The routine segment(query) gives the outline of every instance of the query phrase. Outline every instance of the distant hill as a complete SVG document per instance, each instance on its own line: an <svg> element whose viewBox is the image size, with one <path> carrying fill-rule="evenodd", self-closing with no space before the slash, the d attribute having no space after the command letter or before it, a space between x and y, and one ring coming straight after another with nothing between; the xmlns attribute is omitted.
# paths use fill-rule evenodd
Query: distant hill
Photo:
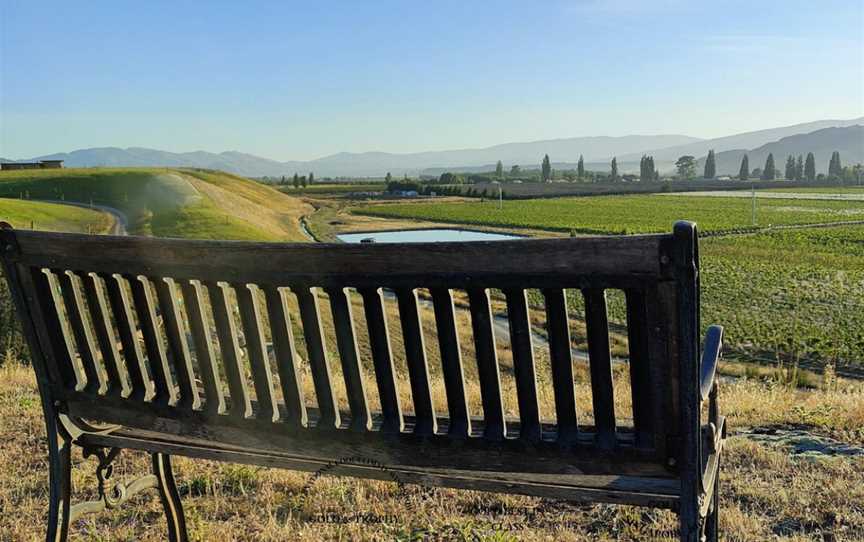
<svg viewBox="0 0 864 542"><path fill-rule="evenodd" d="M509 164L536 164L547 153L559 160L576 162L581 154L588 160L600 159L620 153L636 152L642 149L699 141L697 138L680 135L634 135L618 137L583 137L503 144L485 148L420 152L403 154L379 152L352 153L344 152L309 161L292 161L282 162L234 151L215 153L202 151L179 153L136 147L123 149L115 147L93 148L36 157L31 160L50 159L62 159L68 167L121 166L152 166L212 168L252 177L290 175L296 172L304 174L312 170L317 176L384 176L388 171L395 175L415 174L426 168L437 167L445 168L458 164L475 167L502 160Z"/></svg>
<svg viewBox="0 0 864 542"><path fill-rule="evenodd" d="M786 137L750 150L738 149L715 153L718 175L736 175L739 170L742 157L746 152L751 169L763 167L769 153L773 153L776 167L782 172L788 155L796 156L800 154L806 156L809 151L814 153L817 173L827 173L829 159L833 151L839 151L842 164L864 163L864 125L859 124L853 126L826 128L803 134L798 134ZM703 155L698 161L698 171L702 170L705 158Z"/></svg>
<svg viewBox="0 0 864 542"><path fill-rule="evenodd" d="M437 174L443 171L490 171L500 159L508 169L515 164L525 167L538 167L543 155L549 154L555 168L574 167L580 155L584 156L587 168L593 170L607 170L611 157L617 156L621 173L637 171L640 157L645 153L653 155L658 168L663 172L672 171L674 160L685 153L702 158L710 148L718 153L744 149L753 149L789 136L810 133L820 129L864 124L864 118L849 120L825 120L705 140L684 135L644 135L580 137L500 144L484 148L402 153L371 152L359 153L343 152L308 161L278 161L235 151L216 153L201 151L178 153L138 147L126 148L108 147L83 149L37 157L30 159L62 159L70 167L114 166L119 167L191 167L216 169L251 177L291 175L312 172L318 177L350 176L365 177L383 177L388 171L395 175Z"/></svg>
<svg viewBox="0 0 864 542"><path fill-rule="evenodd" d="M712 148L716 153L738 149L753 149L789 136L804 134L831 127L843 127L864 124L864 117L847 120L824 120L763 130L742 133L718 138L702 140L696 142L655 149L646 152L658 162L673 162L681 156L688 155L699 157L706 155ZM641 153L618 156L619 161L639 161Z"/></svg>

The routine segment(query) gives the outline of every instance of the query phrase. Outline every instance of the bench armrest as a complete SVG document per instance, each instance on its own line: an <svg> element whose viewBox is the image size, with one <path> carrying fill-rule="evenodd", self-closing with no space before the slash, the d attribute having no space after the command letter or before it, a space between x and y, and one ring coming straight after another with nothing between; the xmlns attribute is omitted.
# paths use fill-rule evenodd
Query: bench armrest
<svg viewBox="0 0 864 542"><path fill-rule="evenodd" d="M701 400L704 401L708 399L714 384L716 369L719 358L722 345L723 327L718 325L713 325L708 328L706 333L700 371L700 392Z"/></svg>

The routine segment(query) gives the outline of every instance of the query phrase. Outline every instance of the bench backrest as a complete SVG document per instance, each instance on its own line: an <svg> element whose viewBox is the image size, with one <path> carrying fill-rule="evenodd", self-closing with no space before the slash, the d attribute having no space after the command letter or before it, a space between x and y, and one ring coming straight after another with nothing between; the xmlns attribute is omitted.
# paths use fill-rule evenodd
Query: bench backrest
<svg viewBox="0 0 864 542"><path fill-rule="evenodd" d="M0 242L3 264L29 339L43 399L71 416L171 434L193 435L235 446L277 444L298 455L337 458L360 454L403 465L422 467L458 463L465 468L559 472L562 461L586 472L676 477L682 435L698 432L698 261L695 224L677 223L673 234L459 243L378 244L293 244L116 237L2 230ZM633 430L616 427L606 289L625 291L633 413ZM576 407L567 290L584 296L594 420L590 425ZM544 298L556 419L540 420L537 379L526 290L539 289ZM505 417L489 291L495 289L505 294L519 421ZM421 308L416 289L429 289L434 315L448 412L436 412L432 401ZM392 294L397 300L414 412L403 412L398 396L384 298ZM318 289L329 296L348 409L339 411L321 320ZM360 294L375 369L370 376L359 358L351 297ZM462 365L477 362L483 411L469 413ZM467 292L471 330L459 329L452 297L455 289ZM311 373L317 407L311 408L300 383L304 371ZM477 359L462 359L459 337L470 332ZM301 329L309 359L299 359L294 328ZM377 387L381 411L372 411L367 396L371 386ZM287 295L296 295L298 314L288 309Z"/></svg>

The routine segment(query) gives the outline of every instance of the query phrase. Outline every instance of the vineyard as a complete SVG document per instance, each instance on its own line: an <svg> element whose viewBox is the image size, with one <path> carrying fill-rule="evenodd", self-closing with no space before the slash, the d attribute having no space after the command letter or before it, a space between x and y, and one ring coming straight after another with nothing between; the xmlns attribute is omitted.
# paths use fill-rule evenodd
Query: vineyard
<svg viewBox="0 0 864 542"><path fill-rule="evenodd" d="M728 348L764 362L833 364L855 371L864 370L864 225L777 230L757 234L703 238L701 248L703 303L702 324L721 323L726 327ZM667 232L675 219L697 220L703 231L747 227L750 223L752 202L738 199L658 196L561 199L505 202L503 212L490 203L406 204L367 207L358 211L365 214L420 217L438 221L600 233ZM759 200L757 212L761 224L800 224L864 219L864 203L847 201L817 201ZM623 324L626 314L623 292L609 292L610 318ZM583 311L581 295L570 295L570 308L578 317ZM533 302L543 303L538 293Z"/></svg>
<svg viewBox="0 0 864 542"><path fill-rule="evenodd" d="M744 198L722 198L658 195L643 196L621 196L503 201L503 208L499 210L497 201L438 203L407 203L391 205L371 205L358 208L353 212L370 216L393 217L515 228L529 228L592 234L626 234L660 232L668 231L673 222L680 219L696 220L703 231L726 230L753 226L752 202ZM858 220L864 220L864 202L810 200L804 201L776 199L772 200L758 200L756 214L758 225L783 225Z"/></svg>

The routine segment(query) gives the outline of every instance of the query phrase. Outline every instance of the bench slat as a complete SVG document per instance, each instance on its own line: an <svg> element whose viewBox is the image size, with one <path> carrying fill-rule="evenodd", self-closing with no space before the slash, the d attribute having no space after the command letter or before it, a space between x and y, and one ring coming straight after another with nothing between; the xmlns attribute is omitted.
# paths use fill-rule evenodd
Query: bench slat
<svg viewBox="0 0 864 542"><path fill-rule="evenodd" d="M415 434L422 435L434 434L437 430L437 421L431 394L428 366L417 298L416 290L408 288L399 288L396 292L403 335L409 377L415 413L417 420L414 429Z"/></svg>
<svg viewBox="0 0 864 542"><path fill-rule="evenodd" d="M520 438L531 441L539 440L541 431L531 327L526 295L526 291L519 289L505 290L515 380L517 389L517 396L521 426L520 431Z"/></svg>
<svg viewBox="0 0 864 542"><path fill-rule="evenodd" d="M114 331L111 324L108 302L106 298L104 280L95 273L90 273L86 278L82 277L85 294L90 311L90 318L93 325L105 368L107 384L106 394L110 395L126 397L131 391L125 369L122 364Z"/></svg>
<svg viewBox="0 0 864 542"><path fill-rule="evenodd" d="M172 438L209 440L221 446L230 446L246 450L255 448L330 460L353 457L376 461L382 464L410 466L416 468L438 468L495 472L509 472L563 474L570 472L622 474L661 477L674 477L675 473L651 451L635 447L630 439L622 439L614 452L601 450L593 441L589 432L583 430L582 439L576 446L563 448L553 437L532 443L517 439L493 441L477 436L463 440L453 439L447 434L423 435L407 432L384 438L376 431L360 432L345 430L322 431L314 428L298 430L287 425L254 418L239 420L227 416L207 419L200 410L179 417L175 408L125 401L121 402L68 391L66 402L70 415L125 425L151 433L155 440ZM406 415L406 425L413 423L413 417ZM514 427L518 427L518 420L514 420Z"/></svg>
<svg viewBox="0 0 864 542"><path fill-rule="evenodd" d="M230 400L229 412L236 418L247 418L251 416L252 412L248 389L241 362L242 358L235 321L232 315L233 311L225 292L218 283L208 282L206 284L211 302L216 330L222 356L222 362L228 385Z"/></svg>
<svg viewBox="0 0 864 542"><path fill-rule="evenodd" d="M21 254L12 256L33 265L50 266L50 261L63 261L66 269L138 273L166 276L253 283L298 284L305 280L334 279L335 285L361 286L354 281L366 279L368 286L381 286L380 279L401 277L415 281L413 285L463 287L496 277L503 280L511 276L513 287L526 287L525 277L534 277L542 282L576 277L643 277L647 279L672 278L672 268L662 264L663 253L668 251L668 235L610 236L560 239L498 241L465 243L349 244L301 243L290 244L121 237L21 231L15 230Z"/></svg>
<svg viewBox="0 0 864 542"><path fill-rule="evenodd" d="M607 449L614 447L616 442L616 427L613 388L613 382L606 299L605 291L600 289L588 289L583 291L585 306L585 316L588 340L590 370L592 386L592 396L595 424L597 428L598 445Z"/></svg>
<svg viewBox="0 0 864 542"><path fill-rule="evenodd" d="M543 292L545 304L547 332L550 351L553 390L555 398L558 439L564 443L572 443L578 435L578 426L570 336L569 321L566 303L565 292L561 289L545 289Z"/></svg>
<svg viewBox="0 0 864 542"><path fill-rule="evenodd" d="M202 294L200 281L182 281L180 284L195 350L195 356L204 389L204 399L203 410L210 415L217 415L225 412L225 401L213 346L214 344L209 325L205 318L206 308Z"/></svg>
<svg viewBox="0 0 864 542"><path fill-rule="evenodd" d="M139 276L137 277L127 277L131 287L133 300L146 349L148 362L155 389L155 394L152 400L157 403L168 404L173 403L176 399L176 390L172 381L164 345L158 330L158 323L153 295L151 282L147 277Z"/></svg>
<svg viewBox="0 0 864 542"><path fill-rule="evenodd" d="M146 369L140 343L137 338L137 330L128 291L128 284L125 278L118 275L103 278L107 287L108 298L115 318L127 373L130 379L131 392L128 398L138 401L149 400L153 387Z"/></svg>
<svg viewBox="0 0 864 542"><path fill-rule="evenodd" d="M350 429L358 431L370 430L371 426L371 420L363 373L360 364L360 358L357 343L350 300L345 288L326 289L329 299L343 375L346 387L351 415Z"/></svg>
<svg viewBox="0 0 864 542"><path fill-rule="evenodd" d="M60 287L67 317L74 337L86 381L83 392L93 394L104 394L107 385L106 379L97 362L98 356L94 337L85 319L86 308L78 281L78 277L70 272L57 271L56 274Z"/></svg>
<svg viewBox="0 0 864 542"><path fill-rule="evenodd" d="M395 374L387 320L384 306L383 295L380 288L366 288L358 290L363 298L364 312L368 329L372 358L382 411L382 422L381 431L385 433L398 433L404 429L404 425L401 407L395 381Z"/></svg>
<svg viewBox="0 0 864 542"><path fill-rule="evenodd" d="M488 290L481 288L472 288L467 291L469 299L473 334L480 383L481 401L483 406L485 426L484 431L484 438L495 441L502 440L506 435L499 371L491 310Z"/></svg>
<svg viewBox="0 0 864 542"><path fill-rule="evenodd" d="M650 447L654 445L653 439L655 414L652 409L653 397L653 382L651 376L651 361L648 350L649 346L649 335L647 315L646 296L645 292L640 290L626 290L625 294L627 309L627 318L629 361L633 419L636 435L636 445Z"/></svg>
<svg viewBox="0 0 864 542"><path fill-rule="evenodd" d="M180 307L177 301L177 294L175 284L172 279L156 279L154 282L168 346L168 350L174 369L179 389L179 397L176 404L177 408L186 410L200 408L200 399L195 381L195 376L190 353L186 338L186 332Z"/></svg>
<svg viewBox="0 0 864 542"><path fill-rule="evenodd" d="M291 320L285 304L285 300L278 288L271 285L262 286L265 297L280 383L287 414L285 422L295 426L304 427L308 426L308 419L298 365L300 359L297 353Z"/></svg>
<svg viewBox="0 0 864 542"><path fill-rule="evenodd" d="M449 415L448 435L460 438L467 438L471 433L471 427L465 390L463 366L455 315L453 298L450 290L446 288L431 288L430 292L432 297L442 366L442 370L447 398Z"/></svg>
<svg viewBox="0 0 864 542"><path fill-rule="evenodd" d="M42 269L18 264L18 274L24 290L24 296L29 310L33 316L34 327L45 358L47 376L52 385L58 389L73 389L76 384L75 374L71 359L66 348L48 277L43 273Z"/></svg>
<svg viewBox="0 0 864 542"><path fill-rule="evenodd" d="M251 373L259 407L255 415L260 419L276 422L279 417L269 358L267 354L266 340L263 334L263 326L257 293L258 287L251 285L237 283L232 285L236 294L246 347L251 367Z"/></svg>
<svg viewBox="0 0 864 542"><path fill-rule="evenodd" d="M303 287L291 287L298 301L301 318L317 402L320 414L316 427L331 429L341 426L341 419L332 386L332 380L327 353L324 347L324 338L321 324L317 290Z"/></svg>

